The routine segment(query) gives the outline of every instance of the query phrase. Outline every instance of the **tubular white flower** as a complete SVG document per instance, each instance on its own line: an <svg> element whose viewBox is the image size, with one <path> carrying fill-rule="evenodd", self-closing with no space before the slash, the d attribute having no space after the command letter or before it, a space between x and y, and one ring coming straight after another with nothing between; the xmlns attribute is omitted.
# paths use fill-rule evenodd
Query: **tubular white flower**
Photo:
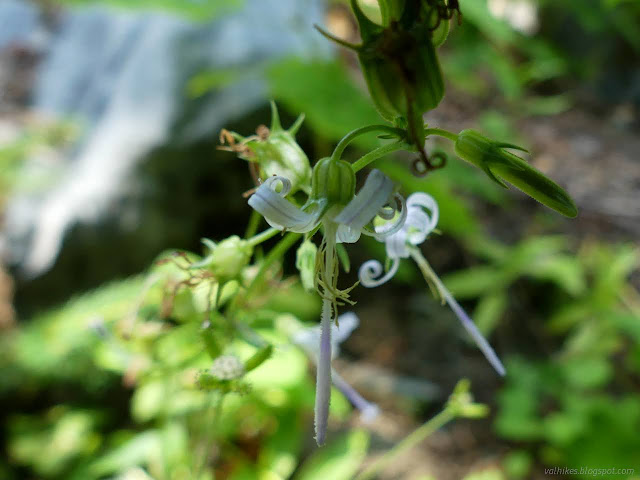
<svg viewBox="0 0 640 480"><path fill-rule="evenodd" d="M478 329L475 324L446 288L442 285L439 286L443 291L445 299L466 330L472 338L485 357L501 377L506 375L506 371L504 366L491 346Z"/></svg>
<svg viewBox="0 0 640 480"><path fill-rule="evenodd" d="M373 422L380 412L380 408L374 403L369 402L363 397L345 380L334 370L332 370L332 380L334 385L345 395L352 405L360 411L360 417L363 423L368 424Z"/></svg>
<svg viewBox="0 0 640 480"><path fill-rule="evenodd" d="M353 312L347 312L338 316L338 323L339 327L334 324L331 327L331 335L332 359L339 355L339 345L346 340L359 325L359 319ZM321 333L320 325L319 326L303 329L295 333L292 337L293 342L302 348L309 355L315 359L318 349Z"/></svg>
<svg viewBox="0 0 640 480"><path fill-rule="evenodd" d="M255 192L249 199L248 204L263 216L269 225L278 229L285 229L293 232L302 233L310 231L317 225L323 209L319 205L315 207L312 212L306 212L294 205L284 198L289 192L291 188L291 182L284 177L278 176L274 176L268 178ZM278 182L283 186L280 192L276 192L275 189Z"/></svg>
<svg viewBox="0 0 640 480"><path fill-rule="evenodd" d="M287 178L280 176L272 176L267 179L248 200L249 205L263 216L269 225L277 229L300 233L306 233L316 227L327 210L320 199L310 212L295 206L285 198L291 189L291 183ZM341 211L335 215L332 221L338 224L336 239L337 243L354 243L358 241L362 233L367 233L364 226L372 221L382 208L386 206L393 189L393 183L388 177L378 170L373 169L367 178L364 185L359 192ZM400 207L400 216L395 222L382 228L371 235L380 240L393 234L401 229L407 217L407 209L404 199L396 194L396 200ZM282 185L281 192L276 191L278 183ZM329 218L332 213L326 213Z"/></svg>
<svg viewBox="0 0 640 480"><path fill-rule="evenodd" d="M339 232L342 243L352 243L358 240L363 227L375 217L380 209L386 205L393 190L393 182L385 175L381 171L374 169L370 173L366 180L364 185L358 193L333 220L343 227Z"/></svg>
<svg viewBox="0 0 640 480"><path fill-rule="evenodd" d="M410 252L411 256L416 262L426 280L429 280L434 283L437 290L450 307L456 316L473 339L486 358L496 371L502 376L506 375L506 370L493 349L464 310L455 299L432 269L427 261L421 253L416 247L411 247Z"/></svg>
<svg viewBox="0 0 640 480"><path fill-rule="evenodd" d="M434 291L444 299L492 366L502 376L506 375L505 369L495 352L470 318L442 283L421 253L415 246L423 242L436 227L439 217L438 205L432 197L422 192L411 194L407 200L407 213L406 218L401 229L385 239L386 254L393 262L389 271L380 278L375 279L383 273L383 266L376 260L369 260L360 267L359 278L363 286L371 288L379 286L391 279L397 271L401 258L406 258L410 256L416 261L425 279L436 287ZM425 210L429 211L428 215Z"/></svg>
<svg viewBox="0 0 640 480"><path fill-rule="evenodd" d="M331 357L332 359L331 336L332 312L331 302L324 298L322 307L321 330L319 348L317 359L316 394L314 417L315 421L315 436L318 446L324 445L327 431L331 390L332 374Z"/></svg>
<svg viewBox="0 0 640 480"><path fill-rule="evenodd" d="M390 280L397 271L400 258L408 258L410 254L407 245L417 245L423 242L436 226L439 218L439 213L436 201L430 196L421 192L416 192L409 196L405 204L402 199L400 215L397 221L393 223L389 222L375 227L376 233L375 238L379 241L384 241L388 258L393 260L390 270L380 278L375 279L383 273L382 265L374 259L364 263L359 270L359 279L364 286L370 288L376 287ZM423 209L430 210L428 215Z"/></svg>
<svg viewBox="0 0 640 480"><path fill-rule="evenodd" d="M369 423L374 420L380 411L379 407L363 398L357 391L332 368L331 371L331 380L335 387L343 393L353 406L361 412L360 417L364 423ZM358 317L352 312L347 312L338 316L338 321L339 327L334 324L331 325L331 340L332 350L331 357L334 358L339 354L339 344L345 341L357 327L359 323ZM319 326L298 330L292 337L293 342L303 349L312 360L316 365L318 361L319 342L321 335L321 330Z"/></svg>

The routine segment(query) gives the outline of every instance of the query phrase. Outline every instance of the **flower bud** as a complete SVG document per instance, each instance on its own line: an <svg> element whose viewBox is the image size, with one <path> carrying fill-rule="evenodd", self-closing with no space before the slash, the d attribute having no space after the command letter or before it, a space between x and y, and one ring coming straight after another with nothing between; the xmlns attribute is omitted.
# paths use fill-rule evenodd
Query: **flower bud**
<svg viewBox="0 0 640 480"><path fill-rule="evenodd" d="M311 199L318 200L326 199L329 205L334 204L345 205L351 201L355 194L355 189L356 181L355 174L349 162L342 160L335 160L328 157L318 161L314 167L312 175L312 188Z"/></svg>
<svg viewBox="0 0 640 480"><path fill-rule="evenodd" d="M311 175L310 163L307 156L295 140L295 133L304 119L303 115L289 130L284 130L281 126L277 109L275 103L271 101L272 115L271 125L268 135L265 139L249 143L262 170L263 178L267 178L275 175L288 178L292 185L292 191L308 188Z"/></svg>
<svg viewBox="0 0 640 480"><path fill-rule="evenodd" d="M258 165L259 175L263 180L273 176L280 176L288 179L291 183L291 188L294 192L300 189L308 193L311 171L310 164L308 158L295 139L295 134L304 120L304 115L300 116L288 130L284 130L281 125L278 112L275 103L271 102L272 115L270 128L263 126L258 127L256 135L246 137L224 130L221 135L221 140L229 145L219 149L235 152L241 158Z"/></svg>
<svg viewBox="0 0 640 480"><path fill-rule="evenodd" d="M455 144L455 152L462 159L480 168L494 181L505 188L508 188L505 181L510 183L539 202L568 217L576 217L577 209L574 203L567 193L559 186L519 157L505 150L507 148L527 151L522 148L512 144L497 142L488 138L473 130L464 130L459 134Z"/></svg>
<svg viewBox="0 0 640 480"><path fill-rule="evenodd" d="M305 240L298 249L296 253L296 267L299 271L302 285L306 291L314 291L315 287L316 262L318 247L310 240Z"/></svg>
<svg viewBox="0 0 640 480"><path fill-rule="evenodd" d="M387 26L380 26L369 20L360 8L356 0L351 0L351 5L358 23L363 43L356 49L363 73L372 99L382 117L397 124L400 117L412 122L422 124L421 117L423 113L436 107L444 96L444 84L429 25L425 22L418 22L420 2L409 2L403 6L396 2L388 2L389 15L396 16L402 11L402 17L397 21L393 21Z"/></svg>
<svg viewBox="0 0 640 480"><path fill-rule="evenodd" d="M252 248L246 241L241 239L237 236L231 236L216 245L211 255L208 266L216 278L221 283L238 277L244 268L250 261L252 254Z"/></svg>

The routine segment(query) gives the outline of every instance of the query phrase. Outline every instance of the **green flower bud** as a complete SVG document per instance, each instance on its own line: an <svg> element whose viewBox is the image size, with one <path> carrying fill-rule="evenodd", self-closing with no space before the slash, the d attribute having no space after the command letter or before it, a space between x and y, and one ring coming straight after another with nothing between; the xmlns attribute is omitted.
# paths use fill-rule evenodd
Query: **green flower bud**
<svg viewBox="0 0 640 480"><path fill-rule="evenodd" d="M252 248L246 241L241 239L237 236L231 236L216 245L208 260L207 265L215 277L221 283L237 278L250 260L253 252Z"/></svg>
<svg viewBox="0 0 640 480"><path fill-rule="evenodd" d="M296 253L296 266L299 272L303 288L307 291L315 291L316 260L318 248L311 240L305 240L298 249Z"/></svg>
<svg viewBox="0 0 640 480"><path fill-rule="evenodd" d="M488 406L474 402L473 397L470 391L470 383L468 379L462 379L457 384L448 400L446 408L455 416L465 418L482 418L487 416L489 412Z"/></svg>
<svg viewBox="0 0 640 480"><path fill-rule="evenodd" d="M356 48L363 73L372 99L382 117L397 124L399 117L421 124L421 114L438 106L444 94L444 82L428 23L418 21L420 7L419 2L410 2L402 7L399 2L387 2L391 19L402 11L402 17L397 21L391 21L388 26L376 25L362 12L356 0L351 0L351 5L358 23L363 43Z"/></svg>
<svg viewBox="0 0 640 480"><path fill-rule="evenodd" d="M300 116L288 130L284 130L281 125L277 108L274 102L271 102L272 115L270 128L263 126L257 128L257 134L246 138L234 133L223 130L220 140L229 144L220 149L232 151L238 154L240 158L255 163L259 166L259 175L263 180L275 175L287 178L291 183L292 192L300 189L308 193L311 174L311 169L309 159L295 140L295 135L304 120L304 115Z"/></svg>
<svg viewBox="0 0 640 480"><path fill-rule="evenodd" d="M288 178L292 185L292 191L308 188L311 175L311 167L307 156L295 140L295 134L302 123L305 115L301 115L290 129L284 130L281 126L277 109L275 103L271 101L272 117L268 135L265 139L252 142L248 144L255 154L255 158L259 163L263 171L263 179L274 175Z"/></svg>
<svg viewBox="0 0 640 480"><path fill-rule="evenodd" d="M577 209L574 203L567 193L559 186L519 157L505 150L507 148L527 151L522 148L512 144L497 142L488 138L473 130L464 130L459 134L455 144L455 152L462 159L480 168L494 181L503 187L508 188L504 181L508 182L541 203L568 217L576 217Z"/></svg>
<svg viewBox="0 0 640 480"><path fill-rule="evenodd" d="M327 200L327 206L334 204L345 205L351 201L355 194L355 189L356 181L355 174L349 162L342 160L334 160L328 157L318 161L314 167L312 175L312 188L311 199L316 200Z"/></svg>

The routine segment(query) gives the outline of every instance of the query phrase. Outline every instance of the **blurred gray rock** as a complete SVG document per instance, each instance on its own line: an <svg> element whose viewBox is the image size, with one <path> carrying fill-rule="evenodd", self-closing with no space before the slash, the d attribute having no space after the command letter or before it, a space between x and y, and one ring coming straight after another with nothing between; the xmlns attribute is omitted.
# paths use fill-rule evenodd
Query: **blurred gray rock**
<svg viewBox="0 0 640 480"><path fill-rule="evenodd" d="M173 239L157 240L173 228L163 224L163 205L149 209L150 196L165 202L177 217L190 214L179 209L194 208L177 196L203 188L188 184L208 177L195 169L209 159L193 158L194 165L186 164L184 156L190 146L209 141L204 150L213 156L212 139L221 127L246 116L267 102L264 68L275 59L293 54L309 57L327 55L330 47L313 31L312 24L322 22L323 0L247 0L243 8L200 25L168 14L104 9L93 7L63 12L45 47L32 98L32 110L79 123L83 132L65 161L60 178L39 192L17 195L9 201L1 244L5 244L5 259L27 277L35 277L49 271L65 248L86 248L74 261L77 269L91 268L91 257L97 250L110 257L119 252L125 257L146 248L147 259ZM34 6L12 0L4 0L0 6L0 47L17 42L34 42L33 38L43 38L44 27ZM187 86L194 74L205 71L240 72L231 84L221 86L195 99L187 96ZM209 189L220 191L210 199L220 198L227 188L243 188L230 180L215 184L214 174ZM129 241L115 244L116 252L103 245L92 251L89 247L118 239L128 235ZM184 232L185 236L202 231L197 226ZM147 230L137 238L138 230Z"/></svg>

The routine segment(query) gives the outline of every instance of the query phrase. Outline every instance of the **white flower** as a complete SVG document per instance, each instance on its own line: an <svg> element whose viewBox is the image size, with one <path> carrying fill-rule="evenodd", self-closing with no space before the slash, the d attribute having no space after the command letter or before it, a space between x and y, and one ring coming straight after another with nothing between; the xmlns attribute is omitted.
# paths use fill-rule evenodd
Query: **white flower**
<svg viewBox="0 0 640 480"><path fill-rule="evenodd" d="M347 382L331 367L331 378L333 385L344 394L354 407L358 409L361 413L360 418L365 423L370 423L376 418L380 411L377 405L366 400ZM353 312L347 312L339 316L338 321L339 327L335 325L331 325L331 358L333 359L339 355L339 345L346 340L357 327L359 323L358 317ZM318 361L321 332L320 326L300 330L294 334L292 338L293 342L303 349L317 366Z"/></svg>
<svg viewBox="0 0 640 480"><path fill-rule="evenodd" d="M274 176L267 179L250 198L248 202L250 206L264 216L265 220L274 228L299 233L310 232L319 225L322 220L326 219L337 224L336 242L341 243L355 243L360 237L361 233L370 233L363 229L369 223L378 215L381 209L387 205L393 191L393 183L388 177L378 170L373 169L369 174L364 185L348 204L342 208L333 208L322 198L308 201L305 206L299 208L285 198L291 190L291 182L284 177ZM401 213L398 221L384 232L371 232L372 235L385 237L400 229L406 214L403 201L399 200ZM279 185L281 190L276 191Z"/></svg>
<svg viewBox="0 0 640 480"><path fill-rule="evenodd" d="M384 269L378 260L369 260L362 265L359 271L359 277L362 285L371 288L381 285L391 279L397 272L401 258L413 257L426 280L435 286L435 291L451 308L495 370L501 375L505 376L505 368L487 341L479 331L473 322L436 275L420 251L416 246L424 242L427 237L436 227L439 215L437 203L432 197L419 191L409 196L406 203L407 211L406 220L398 231L385 238L386 252L392 263L388 271L383 275Z"/></svg>
<svg viewBox="0 0 640 480"><path fill-rule="evenodd" d="M273 228L300 233L311 232L322 224L324 239L319 251L323 265L318 267L318 283L322 290L323 303L320 326L319 345L316 357L317 368L316 385L315 420L316 440L319 446L324 444L327 430L332 377L331 359L332 355L331 325L337 314L337 306L340 301L348 301L348 290L339 290L337 286L338 267L337 262L336 243L355 243L363 233L372 235L381 240L392 235L401 229L407 214L407 209L402 198L395 196L399 213L397 221L379 230L368 231L366 227L377 216L384 218L396 216L396 209L388 205L394 189L393 182L379 170L372 169L360 191L354 195L355 185L355 174L348 162L326 158L317 162L312 175L312 191L307 203L299 208L285 198L290 193L291 185L287 178L275 176L266 180L249 199L249 205L261 214ZM345 390L353 390L339 377L335 377ZM374 410L369 409L369 417Z"/></svg>

